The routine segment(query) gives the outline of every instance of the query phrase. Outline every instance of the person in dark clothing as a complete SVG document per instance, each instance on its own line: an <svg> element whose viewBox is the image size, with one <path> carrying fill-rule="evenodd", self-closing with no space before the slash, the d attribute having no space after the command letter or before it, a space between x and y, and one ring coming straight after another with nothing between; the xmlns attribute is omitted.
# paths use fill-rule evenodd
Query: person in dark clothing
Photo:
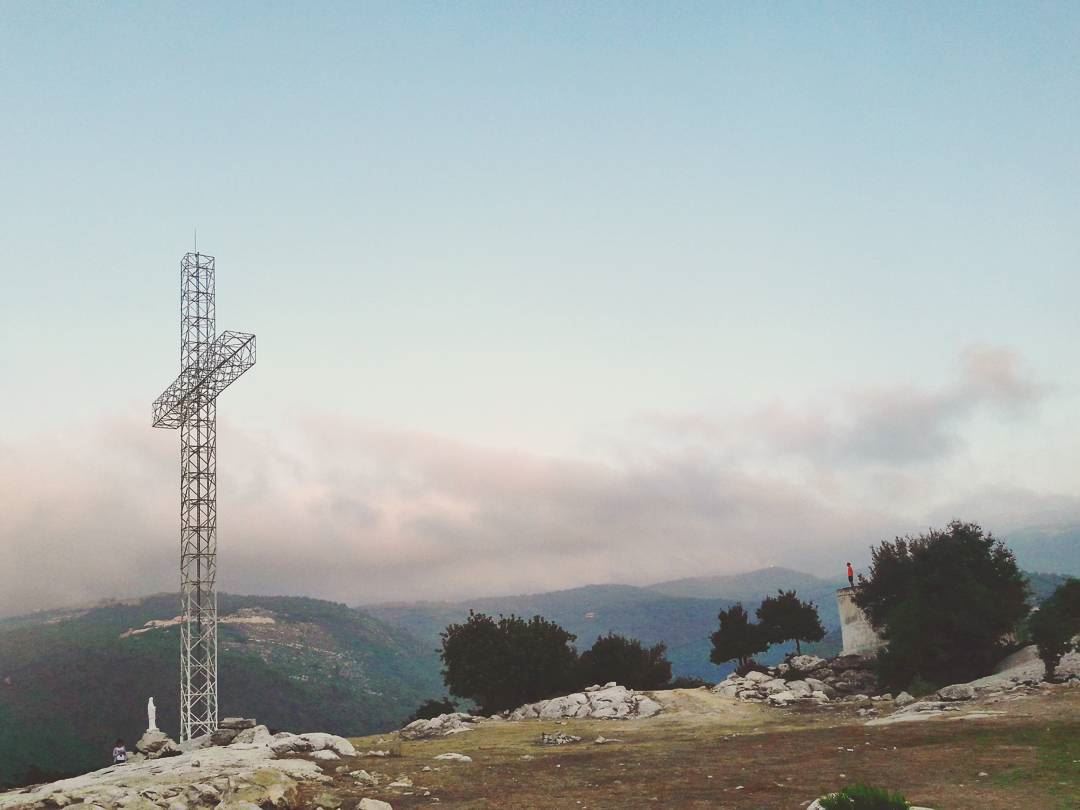
<svg viewBox="0 0 1080 810"><path fill-rule="evenodd" d="M854 588L854 571L852 565L849 560L847 563L847 577L849 581L849 585Z"/></svg>
<svg viewBox="0 0 1080 810"><path fill-rule="evenodd" d="M123 739L118 739L116 742L112 751L113 763L116 765L125 764L127 760L127 754Z"/></svg>

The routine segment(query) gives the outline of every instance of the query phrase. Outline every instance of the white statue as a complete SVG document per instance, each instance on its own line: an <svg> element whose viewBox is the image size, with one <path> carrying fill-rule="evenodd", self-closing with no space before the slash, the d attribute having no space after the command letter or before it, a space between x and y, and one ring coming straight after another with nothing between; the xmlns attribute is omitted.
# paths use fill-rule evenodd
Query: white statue
<svg viewBox="0 0 1080 810"><path fill-rule="evenodd" d="M147 704L148 720L148 731L158 731L156 724L156 708L153 697L150 697Z"/></svg>

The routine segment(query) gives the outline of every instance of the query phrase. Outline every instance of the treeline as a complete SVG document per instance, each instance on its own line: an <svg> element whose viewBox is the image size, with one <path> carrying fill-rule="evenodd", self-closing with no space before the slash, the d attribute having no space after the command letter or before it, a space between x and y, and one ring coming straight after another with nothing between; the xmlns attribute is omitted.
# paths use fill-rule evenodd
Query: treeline
<svg viewBox="0 0 1080 810"><path fill-rule="evenodd" d="M490 714L540 700L577 691L593 684L615 681L630 688L646 690L661 688L671 683L671 665L666 656L666 646L662 643L647 647L637 640L614 634L598 637L594 645L579 656L574 645L576 636L555 623L537 615L527 620L514 615L494 617L471 611L467 621L448 626L441 636L442 675L450 694L474 704L480 711ZM437 706L445 708L453 705L448 701L434 701L422 708L417 716L428 714Z"/></svg>
<svg viewBox="0 0 1080 810"><path fill-rule="evenodd" d="M613 633L598 637L592 647L579 654L574 645L576 636L545 617L490 616L472 611L466 621L448 626L441 636L442 675L450 695L475 705L479 711L490 714L544 699L578 691L590 685L614 682L634 690L699 686L704 682L684 677L673 681L664 643L646 646L638 640ZM717 662L756 653L775 643L822 640L825 632L814 604L800 601L794 591L780 591L777 596L766 598L758 610L759 624L732 623L728 616L739 616L741 605L720 614L721 627L713 637L712 661ZM429 717L456 709L454 701L448 697L423 703L413 718Z"/></svg>
<svg viewBox="0 0 1080 810"><path fill-rule="evenodd" d="M878 679L888 687L924 693L946 684L967 681L986 675L1005 654L1028 643L1036 643L1049 679L1062 656L1076 647L1074 639L1080 631L1080 580L1068 579L1038 609L1031 611L1029 584L1008 547L976 524L954 521L942 530L886 541L873 549L869 576L859 576L854 599L886 644L877 655ZM494 713L612 681L640 691L702 684L695 679L672 679L664 643L647 647L637 640L614 634L598 637L592 647L578 655L575 635L543 617L492 616L471 612L466 621L448 626L441 636L442 677L450 694L486 713ZM740 603L718 613L718 628L711 636L710 660L717 665L732 661L741 673L758 667L753 657L777 644L793 641L799 654L802 643L821 641L826 634L815 604L800 599L794 590L765 598L755 612L755 622ZM425 702L413 717L428 717L455 709L455 702L449 697Z"/></svg>

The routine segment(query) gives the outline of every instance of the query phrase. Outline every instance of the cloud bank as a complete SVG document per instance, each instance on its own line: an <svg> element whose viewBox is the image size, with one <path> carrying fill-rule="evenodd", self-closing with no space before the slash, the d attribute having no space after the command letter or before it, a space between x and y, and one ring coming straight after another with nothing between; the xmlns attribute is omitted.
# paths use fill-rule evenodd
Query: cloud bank
<svg viewBox="0 0 1080 810"><path fill-rule="evenodd" d="M964 426L979 414L1006 420L1029 419L1048 390L1025 377L1016 357L1002 349L980 348L965 353L955 380L935 391L909 386L846 393L828 408L778 406L747 414L650 414L645 433L633 430L609 458L559 458L518 450L484 447L414 430L377 427L340 416L307 415L285 430L261 433L222 421L219 433L219 587L232 592L305 594L352 603L441 598L545 590L599 582L643 583L703 573L740 571L777 563L823 571L883 538L957 516L1022 521L1053 511L1056 516L1080 514L1075 499L1004 484L988 489L967 489L949 479L948 464L965 452ZM0 615L177 588L177 439L133 415L64 434L0 442Z"/></svg>

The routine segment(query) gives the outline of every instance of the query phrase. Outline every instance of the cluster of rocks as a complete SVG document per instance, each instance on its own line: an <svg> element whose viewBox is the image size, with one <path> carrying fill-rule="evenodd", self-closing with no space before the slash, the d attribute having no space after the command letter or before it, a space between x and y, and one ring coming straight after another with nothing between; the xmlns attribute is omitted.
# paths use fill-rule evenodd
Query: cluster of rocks
<svg viewBox="0 0 1080 810"><path fill-rule="evenodd" d="M424 739L451 735L472 730L483 718L465 713L455 712L440 715L430 719L421 719L411 722L400 731L400 736L404 739L409 740Z"/></svg>
<svg viewBox="0 0 1080 810"><path fill-rule="evenodd" d="M794 657L776 667L750 672L743 676L733 673L713 688L713 692L726 697L781 706L797 701L805 701L824 705L839 698L860 702L874 700L868 696L878 691L872 660L857 656L843 656L827 661L817 656L803 655ZM891 695L882 695L878 699L891 699Z"/></svg>
<svg viewBox="0 0 1080 810"><path fill-rule="evenodd" d="M541 736L540 744L547 746L556 746L570 744L579 742L583 739L579 736L566 734L561 732L553 733L549 733L543 732Z"/></svg>
<svg viewBox="0 0 1080 810"><path fill-rule="evenodd" d="M647 695L610 682L603 685L590 686L582 692L525 705L508 714L507 719L514 720L540 719L542 720L575 718L586 719L628 719L652 717L661 711L661 705Z"/></svg>
<svg viewBox="0 0 1080 810"><path fill-rule="evenodd" d="M209 745L220 746L230 745L234 743L247 744L265 744L270 742L272 736L265 725L258 725L253 718L228 717L220 721L218 729L210 735Z"/></svg>

